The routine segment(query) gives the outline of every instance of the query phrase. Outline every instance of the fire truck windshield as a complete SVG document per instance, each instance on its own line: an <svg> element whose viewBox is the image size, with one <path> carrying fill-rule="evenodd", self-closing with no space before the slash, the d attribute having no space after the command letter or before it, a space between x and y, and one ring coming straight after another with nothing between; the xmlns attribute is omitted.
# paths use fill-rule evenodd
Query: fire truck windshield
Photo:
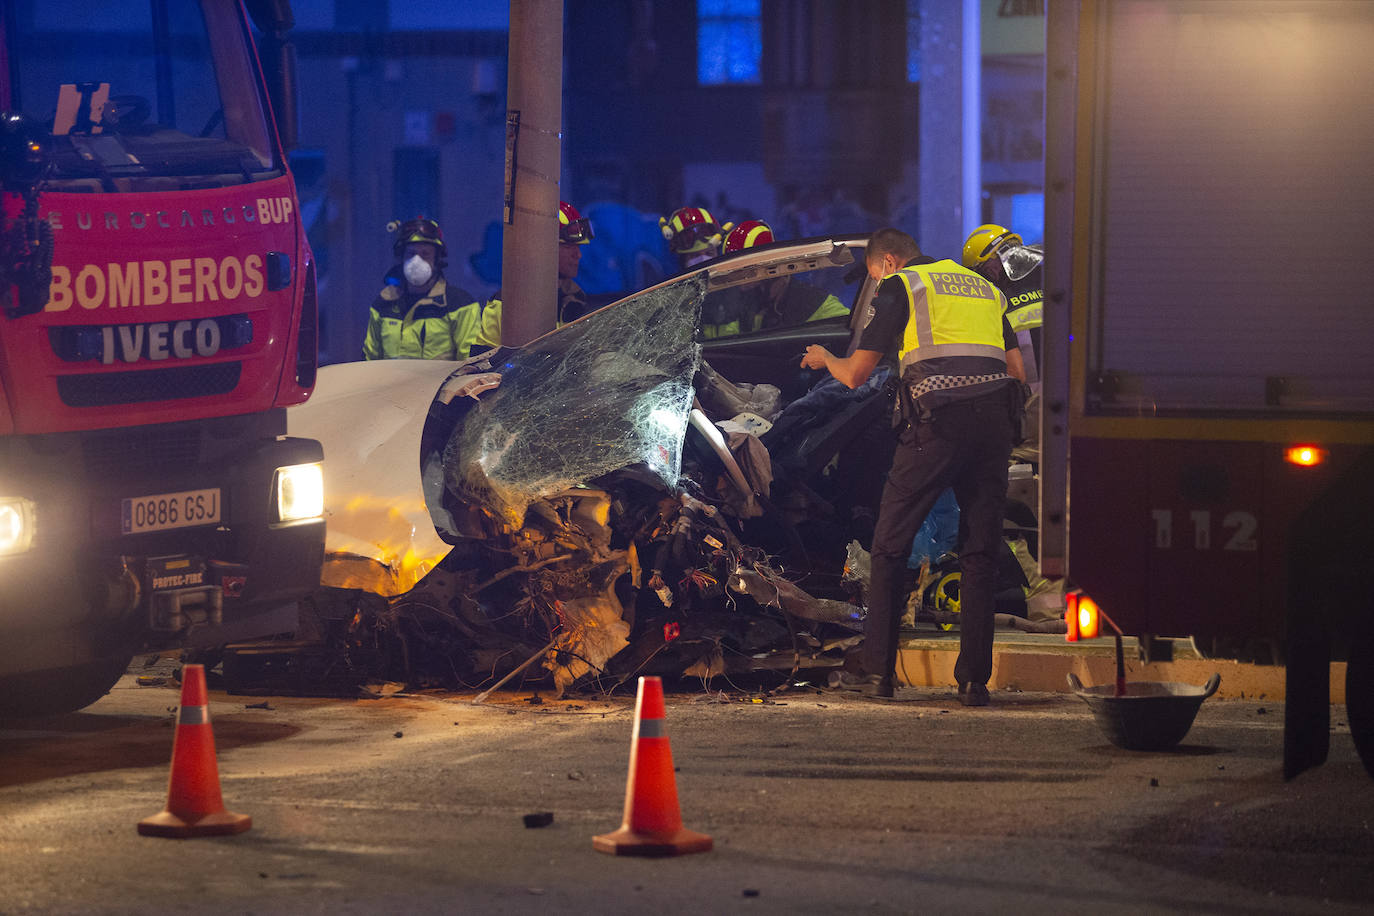
<svg viewBox="0 0 1374 916"><path fill-rule="evenodd" d="M3 27L10 68L0 81L10 80L8 108L28 115L51 133L53 165L45 185L51 189L139 191L222 185L258 180L280 173L267 113L237 0L132 0L122 3L79 0L75 3L16 3Z"/></svg>

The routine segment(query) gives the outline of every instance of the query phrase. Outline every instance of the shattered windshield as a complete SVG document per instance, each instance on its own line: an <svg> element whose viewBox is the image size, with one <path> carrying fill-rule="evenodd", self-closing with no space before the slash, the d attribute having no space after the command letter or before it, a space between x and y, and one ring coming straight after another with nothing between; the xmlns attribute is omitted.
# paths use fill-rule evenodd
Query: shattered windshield
<svg viewBox="0 0 1374 916"><path fill-rule="evenodd" d="M189 0L135 0L131 3L19 4L7 23L12 109L23 112L50 132L54 164L48 187L98 182L103 190L155 190L167 187L166 178L193 178L231 184L273 176L277 170L266 113L255 75L256 68L235 3Z"/></svg>
<svg viewBox="0 0 1374 916"><path fill-rule="evenodd" d="M636 296L589 316L512 354L497 370L501 375L500 387L484 395L454 435L444 459L450 489L466 499L516 523L530 502L630 465L643 465L671 488L677 482L700 347L694 340L705 282L695 277Z"/></svg>

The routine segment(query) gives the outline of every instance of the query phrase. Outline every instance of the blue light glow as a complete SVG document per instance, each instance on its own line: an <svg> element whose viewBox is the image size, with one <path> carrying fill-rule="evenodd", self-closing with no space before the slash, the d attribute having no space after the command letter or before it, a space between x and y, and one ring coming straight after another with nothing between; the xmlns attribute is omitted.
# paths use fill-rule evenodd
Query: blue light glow
<svg viewBox="0 0 1374 916"><path fill-rule="evenodd" d="M761 36L760 0L698 0L698 80L701 85L756 84L760 83Z"/></svg>

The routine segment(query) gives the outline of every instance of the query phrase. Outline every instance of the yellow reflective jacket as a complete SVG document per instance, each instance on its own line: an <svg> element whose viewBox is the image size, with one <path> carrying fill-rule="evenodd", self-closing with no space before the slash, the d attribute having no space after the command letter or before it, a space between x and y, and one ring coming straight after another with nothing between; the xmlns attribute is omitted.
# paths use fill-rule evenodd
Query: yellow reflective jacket
<svg viewBox="0 0 1374 916"><path fill-rule="evenodd" d="M483 347L496 348L501 347L502 321L502 293L499 291L488 301L482 311L480 325L473 342L480 352ZM558 296L558 315L555 327L560 327L586 313L588 308L586 294L574 280L564 279L559 281Z"/></svg>
<svg viewBox="0 0 1374 916"><path fill-rule="evenodd" d="M702 329L704 339L714 339L774 328L789 327L833 317L850 315L849 310L836 296L794 278L787 278L787 284L776 302L767 302L760 288L733 288L709 294L703 304Z"/></svg>
<svg viewBox="0 0 1374 916"><path fill-rule="evenodd" d="M407 308L401 285L387 284L372 305L363 350L364 359L410 358L415 359L466 359L480 329L482 305L459 287L447 287L445 279L440 276L430 290Z"/></svg>

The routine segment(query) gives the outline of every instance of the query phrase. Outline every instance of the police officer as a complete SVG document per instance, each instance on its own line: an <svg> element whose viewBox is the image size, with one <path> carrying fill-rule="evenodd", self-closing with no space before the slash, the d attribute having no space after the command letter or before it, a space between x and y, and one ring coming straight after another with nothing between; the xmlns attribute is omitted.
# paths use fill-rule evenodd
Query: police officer
<svg viewBox="0 0 1374 916"><path fill-rule="evenodd" d="M1013 413L1021 408L1021 385L1008 370L1020 368L1015 339L1005 321L1006 297L983 277L951 260L930 261L907 233L888 228L875 232L867 245L866 262L870 276L881 283L874 300L874 314L853 354L841 359L819 345L809 345L801 363L805 368L825 369L850 388L863 383L886 353L895 348L901 361L904 425L883 492L873 541L870 595L859 673L842 672L838 678L840 685L882 697L892 695L905 568L913 537L944 488L953 487L962 514L960 652L954 668L961 702L968 706L988 705L987 682L991 675L996 558L1001 547L1008 458L1013 442Z"/></svg>
<svg viewBox="0 0 1374 916"><path fill-rule="evenodd" d="M997 286L1008 299L1007 321L1016 335L1031 395L1026 405L1022 429L1027 439L1012 452L1015 458L1039 461L1039 422L1042 318L1043 310L1043 249L1039 246L1025 246L1020 235L996 224L985 224L974 230L967 239L962 252L962 265L974 270Z"/></svg>
<svg viewBox="0 0 1374 916"><path fill-rule="evenodd" d="M382 289L372 304L363 349L365 359L409 358L414 359L465 359L480 326L481 304L462 288L448 285L443 275L447 252L441 229L435 220L417 217L399 225L393 249L398 264L388 272Z"/></svg>

